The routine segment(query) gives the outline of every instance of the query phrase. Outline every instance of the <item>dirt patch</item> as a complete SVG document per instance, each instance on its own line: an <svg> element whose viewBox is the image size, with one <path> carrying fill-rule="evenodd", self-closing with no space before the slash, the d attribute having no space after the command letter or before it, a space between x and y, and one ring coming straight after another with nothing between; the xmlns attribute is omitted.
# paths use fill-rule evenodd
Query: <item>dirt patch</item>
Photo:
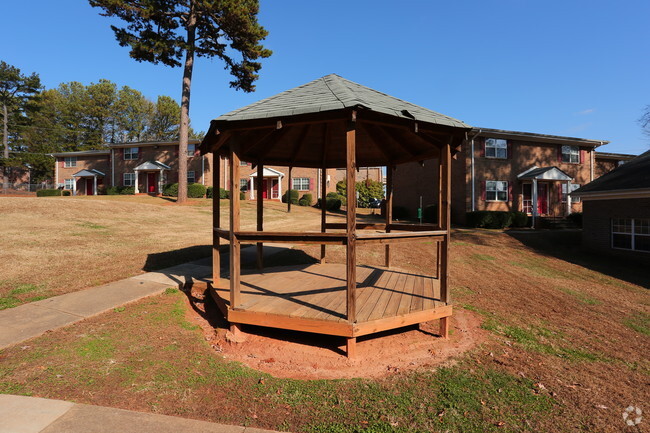
<svg viewBox="0 0 650 433"><path fill-rule="evenodd" d="M227 340L224 320L203 285L195 285L191 290L190 301L193 307L187 318L202 328L206 338L214 349L230 360L238 361L252 368L281 378L310 379L375 378L402 371L406 371L424 367L428 369L453 363L453 359L485 341L488 333L481 329L481 320L478 315L463 309L456 309L451 319L450 336L447 341L439 336L439 321L434 321L359 338L357 342L357 357L349 360L345 355L345 338L339 337L251 326L243 326L245 342L233 344Z"/></svg>

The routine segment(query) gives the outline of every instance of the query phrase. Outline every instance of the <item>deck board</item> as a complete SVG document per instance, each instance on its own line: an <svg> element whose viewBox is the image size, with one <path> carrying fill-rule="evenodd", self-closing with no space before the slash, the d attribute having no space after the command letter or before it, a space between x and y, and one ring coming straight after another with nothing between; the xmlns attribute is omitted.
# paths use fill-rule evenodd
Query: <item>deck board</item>
<svg viewBox="0 0 650 433"><path fill-rule="evenodd" d="M287 266L267 269L263 272L241 274L241 305L236 310L248 318L259 315L259 324L263 326L270 316L306 321L318 321L346 323L346 265L326 263L324 264ZM357 323L361 324L396 317L403 323L403 317L447 306L439 300L439 281L433 277L391 268L364 266L357 266ZM213 292L224 303L229 306L229 280L223 277Z"/></svg>

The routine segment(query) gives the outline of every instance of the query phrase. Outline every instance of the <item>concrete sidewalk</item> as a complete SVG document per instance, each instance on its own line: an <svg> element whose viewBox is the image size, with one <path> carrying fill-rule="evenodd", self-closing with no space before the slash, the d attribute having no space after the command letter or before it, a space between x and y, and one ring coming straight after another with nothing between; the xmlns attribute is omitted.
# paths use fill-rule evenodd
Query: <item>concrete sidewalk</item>
<svg viewBox="0 0 650 433"><path fill-rule="evenodd" d="M273 433L272 431L246 427L220 424L168 416L74 403L58 400L8 395L0 395L0 433L190 433Z"/></svg>
<svg viewBox="0 0 650 433"><path fill-rule="evenodd" d="M211 257L175 266L154 272L150 272L104 285L62 295L0 311L0 349L16 344L44 333L110 310L116 307L150 296L160 294L167 288L180 288L188 281L211 279L212 272ZM248 247L241 250L241 260L243 264L255 262L256 247ZM264 246L264 256L267 257L290 248L290 244ZM229 268L229 254L222 254L221 273Z"/></svg>

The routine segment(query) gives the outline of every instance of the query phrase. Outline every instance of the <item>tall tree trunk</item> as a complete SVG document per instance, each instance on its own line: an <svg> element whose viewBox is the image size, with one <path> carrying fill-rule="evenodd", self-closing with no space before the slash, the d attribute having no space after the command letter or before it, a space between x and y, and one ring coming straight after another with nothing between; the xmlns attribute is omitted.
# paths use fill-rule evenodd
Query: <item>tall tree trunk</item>
<svg viewBox="0 0 650 433"><path fill-rule="evenodd" d="M3 141L4 157L3 178L3 189L6 194L9 186L8 167L7 165L9 157L8 140L8 111L6 105L7 104L3 104Z"/></svg>
<svg viewBox="0 0 650 433"><path fill-rule="evenodd" d="M186 55L182 86L181 111L179 133L179 147L178 194L177 203L183 203L187 201L187 153L189 137L189 111L190 105L191 83L193 69L195 37L195 25L196 21L193 6L191 6L188 19L187 32L188 30Z"/></svg>

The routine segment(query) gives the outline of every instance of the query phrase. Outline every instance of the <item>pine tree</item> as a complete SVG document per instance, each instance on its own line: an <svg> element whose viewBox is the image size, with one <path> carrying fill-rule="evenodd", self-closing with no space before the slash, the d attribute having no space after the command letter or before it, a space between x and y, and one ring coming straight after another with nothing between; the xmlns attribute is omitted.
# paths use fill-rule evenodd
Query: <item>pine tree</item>
<svg viewBox="0 0 650 433"><path fill-rule="evenodd" d="M126 27L111 26L120 45L131 47L130 56L136 60L162 64L173 67L184 66L179 133L179 155L186 155L189 132L189 113L192 75L195 57L216 57L222 60L233 77L230 86L248 92L254 91L254 82L258 77L257 73L261 68L261 63L256 60L271 56L271 51L260 45L268 33L257 21L259 0L89 0L90 6L102 8L104 16L120 18L126 23ZM187 158L179 158L179 181L178 202L182 204L187 198Z"/></svg>
<svg viewBox="0 0 650 433"><path fill-rule="evenodd" d="M40 79L38 75L34 73L28 76L22 74L20 69L8 64L0 60L0 105L2 106L3 124L2 135L3 157L3 189L8 189L9 180L8 176L9 154L9 136L17 131L10 131L10 118L20 121L29 105L38 95L41 88ZM15 125L19 122L12 122Z"/></svg>

